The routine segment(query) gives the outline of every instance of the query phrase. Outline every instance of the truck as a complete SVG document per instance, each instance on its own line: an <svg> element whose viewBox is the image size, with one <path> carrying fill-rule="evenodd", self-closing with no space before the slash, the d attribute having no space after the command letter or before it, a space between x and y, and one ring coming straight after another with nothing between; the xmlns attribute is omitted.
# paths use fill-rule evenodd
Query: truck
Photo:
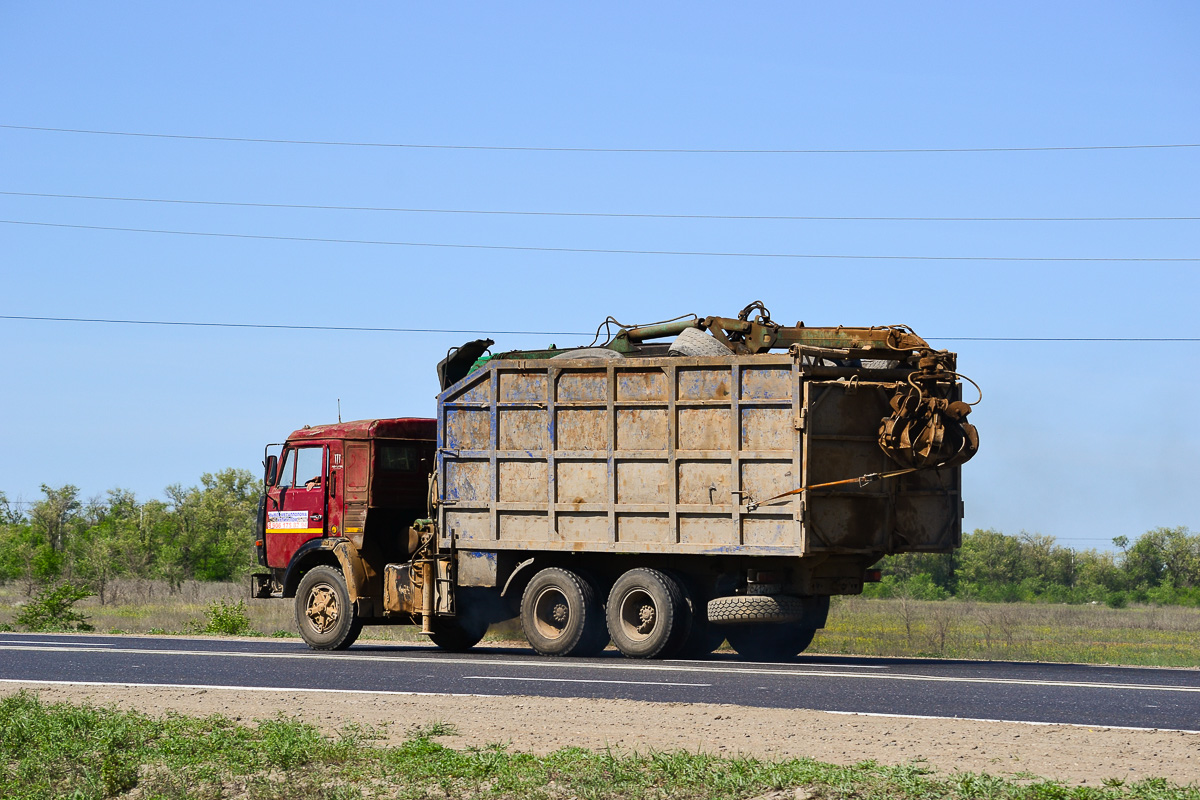
<svg viewBox="0 0 1200 800"><path fill-rule="evenodd" d="M978 451L978 433L967 418L976 402L966 403L954 353L933 348L906 326L822 327L778 324L757 300L732 318L692 315L649 325L624 325L609 317L590 346L492 353L490 338L454 347L438 366L437 418L395 418L306 426L267 450L255 550L264 570L251 576L251 597L293 598L299 633L312 649L346 649L367 625L413 624L439 648L461 652L478 644L491 624L515 618L533 651L546 656L594 656L610 645L630 658L705 657L726 641L743 659L780 660L797 657L826 623L831 596L861 594L864 583L881 579L876 564L888 553L949 553L961 542L961 466Z"/></svg>

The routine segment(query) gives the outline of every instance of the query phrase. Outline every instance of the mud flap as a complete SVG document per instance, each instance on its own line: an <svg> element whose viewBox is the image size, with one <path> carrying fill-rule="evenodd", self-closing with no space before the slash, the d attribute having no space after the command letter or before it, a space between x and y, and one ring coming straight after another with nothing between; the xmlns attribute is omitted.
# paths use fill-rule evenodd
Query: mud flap
<svg viewBox="0 0 1200 800"><path fill-rule="evenodd" d="M272 597L272 589L273 581L270 573L255 573L250 575L250 597L253 599L260 599Z"/></svg>

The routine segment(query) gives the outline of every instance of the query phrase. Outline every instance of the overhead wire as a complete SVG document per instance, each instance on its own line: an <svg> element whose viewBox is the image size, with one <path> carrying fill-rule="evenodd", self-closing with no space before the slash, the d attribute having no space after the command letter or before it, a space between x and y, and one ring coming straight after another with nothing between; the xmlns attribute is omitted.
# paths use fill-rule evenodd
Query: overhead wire
<svg viewBox="0 0 1200 800"><path fill-rule="evenodd" d="M67 317L23 315L0 315L0 320L114 324L153 326L172 326L222 328L397 333L419 333L485 335L545 335L592 336L594 332L583 331L450 329L444 328L408 328L365 326L300 325L290 324L213 322L174 320L146 320L114 318ZM1125 342L1136 343L1159 342L1200 342L1200 337L987 337L933 336L924 338L928 341L1048 342Z"/></svg>
<svg viewBox="0 0 1200 800"><path fill-rule="evenodd" d="M110 318L58 317L19 315L0 315L0 320L19 320L57 322L93 323L156 326L175 326L221 328L263 329L325 331L406 333L446 333L476 335L571 335L586 336L590 333L575 331L482 330L464 329L375 327L367 326L346 326L211 322L170 320L145 320Z"/></svg>
<svg viewBox="0 0 1200 800"><path fill-rule="evenodd" d="M626 153L701 154L882 154L1092 151L1108 151L1200 148L1200 143L1123 144L935 148L674 148L505 145L485 145L327 140L179 134L6 124L0 124L1 129L108 136L222 142L380 148L501 151L544 152Z"/></svg>
<svg viewBox="0 0 1200 800"><path fill-rule="evenodd" d="M992 262L1132 263L1189 263L1200 262L1198 257L1155 257L965 256L846 254L790 253L720 251L563 247L403 241L274 235L90 225L0 219L0 224L53 228L255 240L368 245L401 247L560 253L582 253L620 255L649 255L773 259L924 261L961 262L965 261Z"/></svg>
<svg viewBox="0 0 1200 800"><path fill-rule="evenodd" d="M1124 221L1198 221L1200 216L1150 216L976 217L899 216L763 215L739 214L696 214L481 209L463 209L257 202L51 193L0 190L0 196L49 198L247 208L285 209L465 215L657 219L760 221L864 221L929 222L1101 222Z"/></svg>

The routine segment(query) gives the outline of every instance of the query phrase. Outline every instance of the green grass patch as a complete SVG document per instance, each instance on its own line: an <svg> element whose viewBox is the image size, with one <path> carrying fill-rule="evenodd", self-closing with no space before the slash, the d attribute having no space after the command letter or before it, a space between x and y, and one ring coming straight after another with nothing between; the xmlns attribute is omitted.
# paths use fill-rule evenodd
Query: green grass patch
<svg viewBox="0 0 1200 800"><path fill-rule="evenodd" d="M841 767L801 758L775 762L744 758L725 758L685 752L632 754L565 749L543 756L512 752L500 746L456 751L433 740L434 736L453 735L453 726L443 722L411 731L409 740L396 747L379 746L375 732L351 726L334 736L323 735L313 726L282 717L247 726L220 716L197 718L173 715L161 719L113 708L42 703L34 694L22 693L0 700L0 796L14 800L115 798L132 792L139 798L217 798L234 796L263 800L278 798L576 798L684 798L691 800L756 797L773 791L800 788L812 798L930 800L934 798L1050 800L1105 800L1123 798L1154 800L1200 800L1200 787L1182 787L1157 778L1129 784L1110 782L1101 788L1070 787L1039 779L1013 780L978 774L935 775L918 763L891 768L870 762Z"/></svg>
<svg viewBox="0 0 1200 800"><path fill-rule="evenodd" d="M891 657L933 657L1165 666L1200 666L1200 607L1143 604L1131 594L1127 607L1114 608L1102 603L1077 605L1018 602L987 602L946 599L834 597L827 628L819 632L808 652ZM97 630L135 634L235 634L282 638L297 638L293 601L280 599L244 601L245 585L186 582L175 591L163 582L143 581L111 582L105 605L93 596L74 604ZM20 630L14 621L31 599L14 584L0 584L0 630ZM400 643L428 643L415 626L372 626L365 629L363 639ZM512 620L491 626L482 646L523 641L519 622Z"/></svg>
<svg viewBox="0 0 1200 800"><path fill-rule="evenodd" d="M202 632L221 635L244 635L256 633L247 612L247 607L244 600L233 601L224 599L219 599L211 602L205 610L206 622Z"/></svg>
<svg viewBox="0 0 1200 800"><path fill-rule="evenodd" d="M1045 603L991 603L954 600L874 599L850 597L835 599L826 629L819 631L809 652L901 657L938 657L972 659L1041 661L1158 666L1200 666L1200 609L1175 606L1136 606L1113 608L1103 605L1057 605Z"/></svg>

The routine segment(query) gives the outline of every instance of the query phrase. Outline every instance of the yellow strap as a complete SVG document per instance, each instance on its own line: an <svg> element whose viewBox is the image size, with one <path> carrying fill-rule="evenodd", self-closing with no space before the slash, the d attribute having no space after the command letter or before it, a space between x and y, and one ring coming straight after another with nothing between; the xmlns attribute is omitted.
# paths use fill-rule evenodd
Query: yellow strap
<svg viewBox="0 0 1200 800"><path fill-rule="evenodd" d="M782 493L761 502L752 502L748 504L749 509L753 510L758 507L786 497L795 495L808 490L855 483L861 486L865 486L876 481L918 471L919 468L907 468L901 470L885 473L870 473L854 478L805 486Z"/></svg>

